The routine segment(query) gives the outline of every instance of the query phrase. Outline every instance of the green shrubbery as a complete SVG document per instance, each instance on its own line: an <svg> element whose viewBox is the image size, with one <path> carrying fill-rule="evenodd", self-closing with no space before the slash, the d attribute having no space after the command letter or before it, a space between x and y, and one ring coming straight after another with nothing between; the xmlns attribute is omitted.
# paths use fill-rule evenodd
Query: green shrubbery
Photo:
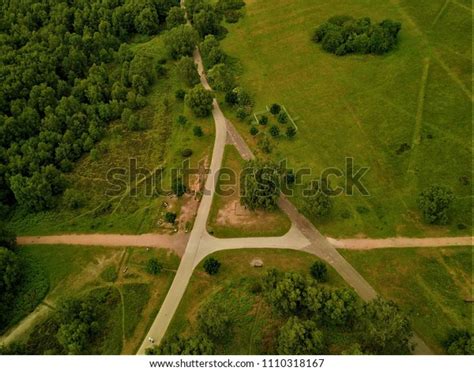
<svg viewBox="0 0 474 371"><path fill-rule="evenodd" d="M349 16L336 16L331 18L316 29L313 36L313 41L317 43L321 43L324 50L337 55L344 55L352 53L365 54L383 54L389 52L397 45L398 39L398 34L401 29L401 23L388 19L374 25L369 17L356 19Z"/></svg>

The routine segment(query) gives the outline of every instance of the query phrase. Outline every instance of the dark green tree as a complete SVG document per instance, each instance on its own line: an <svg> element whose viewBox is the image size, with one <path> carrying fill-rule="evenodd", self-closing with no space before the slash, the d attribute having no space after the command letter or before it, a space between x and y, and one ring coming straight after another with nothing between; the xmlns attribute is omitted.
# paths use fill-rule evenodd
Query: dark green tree
<svg viewBox="0 0 474 371"><path fill-rule="evenodd" d="M160 274L163 268L163 266L159 261L157 258L151 258L147 260L146 270L149 274L156 275Z"/></svg>
<svg viewBox="0 0 474 371"><path fill-rule="evenodd" d="M325 354L326 350L323 333L318 329L316 323L310 320L302 320L297 317L290 317L288 321L281 327L277 342L277 353L281 355L312 355Z"/></svg>
<svg viewBox="0 0 474 371"><path fill-rule="evenodd" d="M166 19L166 24L168 29L169 29L182 25L186 23L186 18L184 9L180 7L172 7L169 11L167 16Z"/></svg>
<svg viewBox="0 0 474 371"><path fill-rule="evenodd" d="M197 85L186 94L185 101L187 105L193 112L197 117L205 117L211 114L212 111L213 95L211 92L205 89L201 85Z"/></svg>
<svg viewBox="0 0 474 371"><path fill-rule="evenodd" d="M310 270L311 275L316 281L321 282L326 282L327 280L327 267L325 263L321 261L316 261L311 265Z"/></svg>
<svg viewBox="0 0 474 371"><path fill-rule="evenodd" d="M218 260L212 257L208 257L204 262L203 267L206 272L210 275L214 275L217 274L220 268L221 264Z"/></svg>
<svg viewBox="0 0 474 371"><path fill-rule="evenodd" d="M192 55L197 44L198 39L198 35L195 29L189 25L180 25L168 31L164 36L164 45L167 50L170 57L174 59L178 59L183 56L190 56Z"/></svg>
<svg viewBox="0 0 474 371"><path fill-rule="evenodd" d="M190 57L182 57L177 64L177 70L180 76L188 86L193 86L200 83L200 78L195 66L194 60Z"/></svg>

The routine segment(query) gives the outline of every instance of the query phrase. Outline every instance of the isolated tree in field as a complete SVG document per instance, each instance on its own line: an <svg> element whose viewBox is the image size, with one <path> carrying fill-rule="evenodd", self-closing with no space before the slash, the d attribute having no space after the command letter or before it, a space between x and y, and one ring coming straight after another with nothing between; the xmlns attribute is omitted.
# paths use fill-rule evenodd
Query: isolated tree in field
<svg viewBox="0 0 474 371"><path fill-rule="evenodd" d="M210 275L214 275L217 274L220 268L221 264L218 260L213 257L208 257L204 262L203 267L206 272Z"/></svg>
<svg viewBox="0 0 474 371"><path fill-rule="evenodd" d="M448 220L448 212L454 198L452 190L446 187L437 185L433 185L422 192L418 198L418 206L421 211L426 222L432 224L447 224Z"/></svg>
<svg viewBox="0 0 474 371"><path fill-rule="evenodd" d="M5 248L10 250L14 250L16 246L16 235L12 231L8 229L1 223L0 224L0 247L5 247Z"/></svg>
<svg viewBox="0 0 474 371"><path fill-rule="evenodd" d="M272 125L269 130L270 134L272 137L276 137L280 136L280 130L276 125Z"/></svg>
<svg viewBox="0 0 474 371"><path fill-rule="evenodd" d="M311 275L316 281L321 282L326 282L327 280L327 267L325 263L321 261L316 261L311 265L310 270Z"/></svg>
<svg viewBox="0 0 474 371"><path fill-rule="evenodd" d="M177 59L183 56L191 56L193 53L197 43L198 39L198 35L196 31L189 25L181 25L168 31L164 36L164 45L167 50L170 57L174 59Z"/></svg>
<svg viewBox="0 0 474 371"><path fill-rule="evenodd" d="M229 69L225 64L217 64L211 68L208 73L209 82L215 90L226 92L231 91L235 86L235 79L232 73Z"/></svg>
<svg viewBox="0 0 474 371"><path fill-rule="evenodd" d="M288 121L288 116L285 111L280 111L277 116L277 121L282 124L286 124Z"/></svg>
<svg viewBox="0 0 474 371"><path fill-rule="evenodd" d="M252 136L256 136L259 132L258 128L256 126L252 125L249 131L249 132Z"/></svg>
<svg viewBox="0 0 474 371"><path fill-rule="evenodd" d="M194 126L193 128L193 132L194 136L198 137L202 137L203 135L204 134L202 129L201 126Z"/></svg>
<svg viewBox="0 0 474 371"><path fill-rule="evenodd" d="M248 162L240 177L241 192L242 192L240 199L241 204L252 210L258 209L271 210L275 208L280 194L281 185L280 182L280 169L273 163L254 160Z"/></svg>
<svg viewBox="0 0 474 371"><path fill-rule="evenodd" d="M386 301L380 298L378 298L365 305L362 320L362 324L363 328L361 334L363 342L362 341L363 348L373 354L386 355L398 355L409 354L411 346L410 342L413 332L410 321L400 310L396 304L391 301Z"/></svg>
<svg viewBox="0 0 474 371"><path fill-rule="evenodd" d="M326 348L324 342L324 337L322 332L318 330L315 322L310 320L302 320L297 317L291 317L282 327L278 336L277 345L277 353L280 355L313 355L324 354Z"/></svg>
<svg viewBox="0 0 474 371"><path fill-rule="evenodd" d="M166 24L168 29L170 29L186 23L185 10L180 7L176 6L170 9L166 18Z"/></svg>
<svg viewBox="0 0 474 371"><path fill-rule="evenodd" d="M213 94L199 85L193 88L186 94L185 101L187 105L193 112L197 117L204 117L208 116L212 112Z"/></svg>
<svg viewBox="0 0 474 371"><path fill-rule="evenodd" d="M279 114L281 110L281 106L279 104L275 103L273 103L270 107L270 113L273 115L277 115Z"/></svg>
<svg viewBox="0 0 474 371"><path fill-rule="evenodd" d="M146 270L149 274L156 275L157 275L162 272L163 266L159 261L157 258L151 258L147 261Z"/></svg>
<svg viewBox="0 0 474 371"><path fill-rule="evenodd" d="M184 100L186 93L187 92L183 89L179 89L175 91L175 97L179 100Z"/></svg>
<svg viewBox="0 0 474 371"><path fill-rule="evenodd" d="M443 344L447 354L452 355L474 355L474 338L473 334L466 330L454 329L450 331L446 340L444 340Z"/></svg>
<svg viewBox="0 0 474 371"><path fill-rule="evenodd" d="M195 65L194 60L190 57L185 56L181 58L177 64L177 70L180 76L185 82L188 86L194 86L200 82L200 78Z"/></svg>

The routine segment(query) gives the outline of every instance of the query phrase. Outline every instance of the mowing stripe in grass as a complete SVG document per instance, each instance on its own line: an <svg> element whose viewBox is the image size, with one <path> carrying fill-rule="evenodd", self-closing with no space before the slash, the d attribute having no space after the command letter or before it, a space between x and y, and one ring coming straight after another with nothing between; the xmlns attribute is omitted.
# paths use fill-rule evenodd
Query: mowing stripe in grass
<svg viewBox="0 0 474 371"><path fill-rule="evenodd" d="M458 2L454 0L451 0L452 3L472 13L473 11L473 9L468 7L465 5Z"/></svg>
<svg viewBox="0 0 474 371"><path fill-rule="evenodd" d="M450 2L450 0L446 0L445 2L436 16L432 23L432 27L434 27L442 15L444 13Z"/></svg>
<svg viewBox="0 0 474 371"><path fill-rule="evenodd" d="M429 70L431 62L431 58L425 58L423 62L423 69L418 98L417 111L416 115L414 132L412 142L411 154L409 160L408 166L407 175L414 174L416 147L420 144L421 140L421 130L423 121L424 101L425 103L426 90L427 82L429 74ZM410 179L413 180L414 176Z"/></svg>

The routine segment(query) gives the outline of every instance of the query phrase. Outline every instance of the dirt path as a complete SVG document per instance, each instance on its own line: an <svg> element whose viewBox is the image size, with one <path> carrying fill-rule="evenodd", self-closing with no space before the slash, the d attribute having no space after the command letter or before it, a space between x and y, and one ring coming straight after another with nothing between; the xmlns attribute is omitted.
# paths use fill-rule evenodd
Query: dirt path
<svg viewBox="0 0 474 371"><path fill-rule="evenodd" d="M44 244L56 244L110 246L127 246L156 247L165 248L173 250L177 255L182 256L190 234L179 232L171 235L165 234L151 234L133 235L111 234L72 234L45 236L24 236L16 238L19 245Z"/></svg>
<svg viewBox="0 0 474 371"><path fill-rule="evenodd" d="M44 303L40 303L33 312L32 312L21 321L8 332L4 336L0 337L0 345L7 345L13 342L17 339L22 338L33 328L33 326L41 320L47 317L47 316L52 309L49 305Z"/></svg>
<svg viewBox="0 0 474 371"><path fill-rule="evenodd" d="M399 248L422 247L436 247L459 246L473 246L473 237L446 237L424 238L417 238L395 237L394 238L380 239L341 239L339 240L328 238L331 244L338 248L361 250L377 249L382 248Z"/></svg>

